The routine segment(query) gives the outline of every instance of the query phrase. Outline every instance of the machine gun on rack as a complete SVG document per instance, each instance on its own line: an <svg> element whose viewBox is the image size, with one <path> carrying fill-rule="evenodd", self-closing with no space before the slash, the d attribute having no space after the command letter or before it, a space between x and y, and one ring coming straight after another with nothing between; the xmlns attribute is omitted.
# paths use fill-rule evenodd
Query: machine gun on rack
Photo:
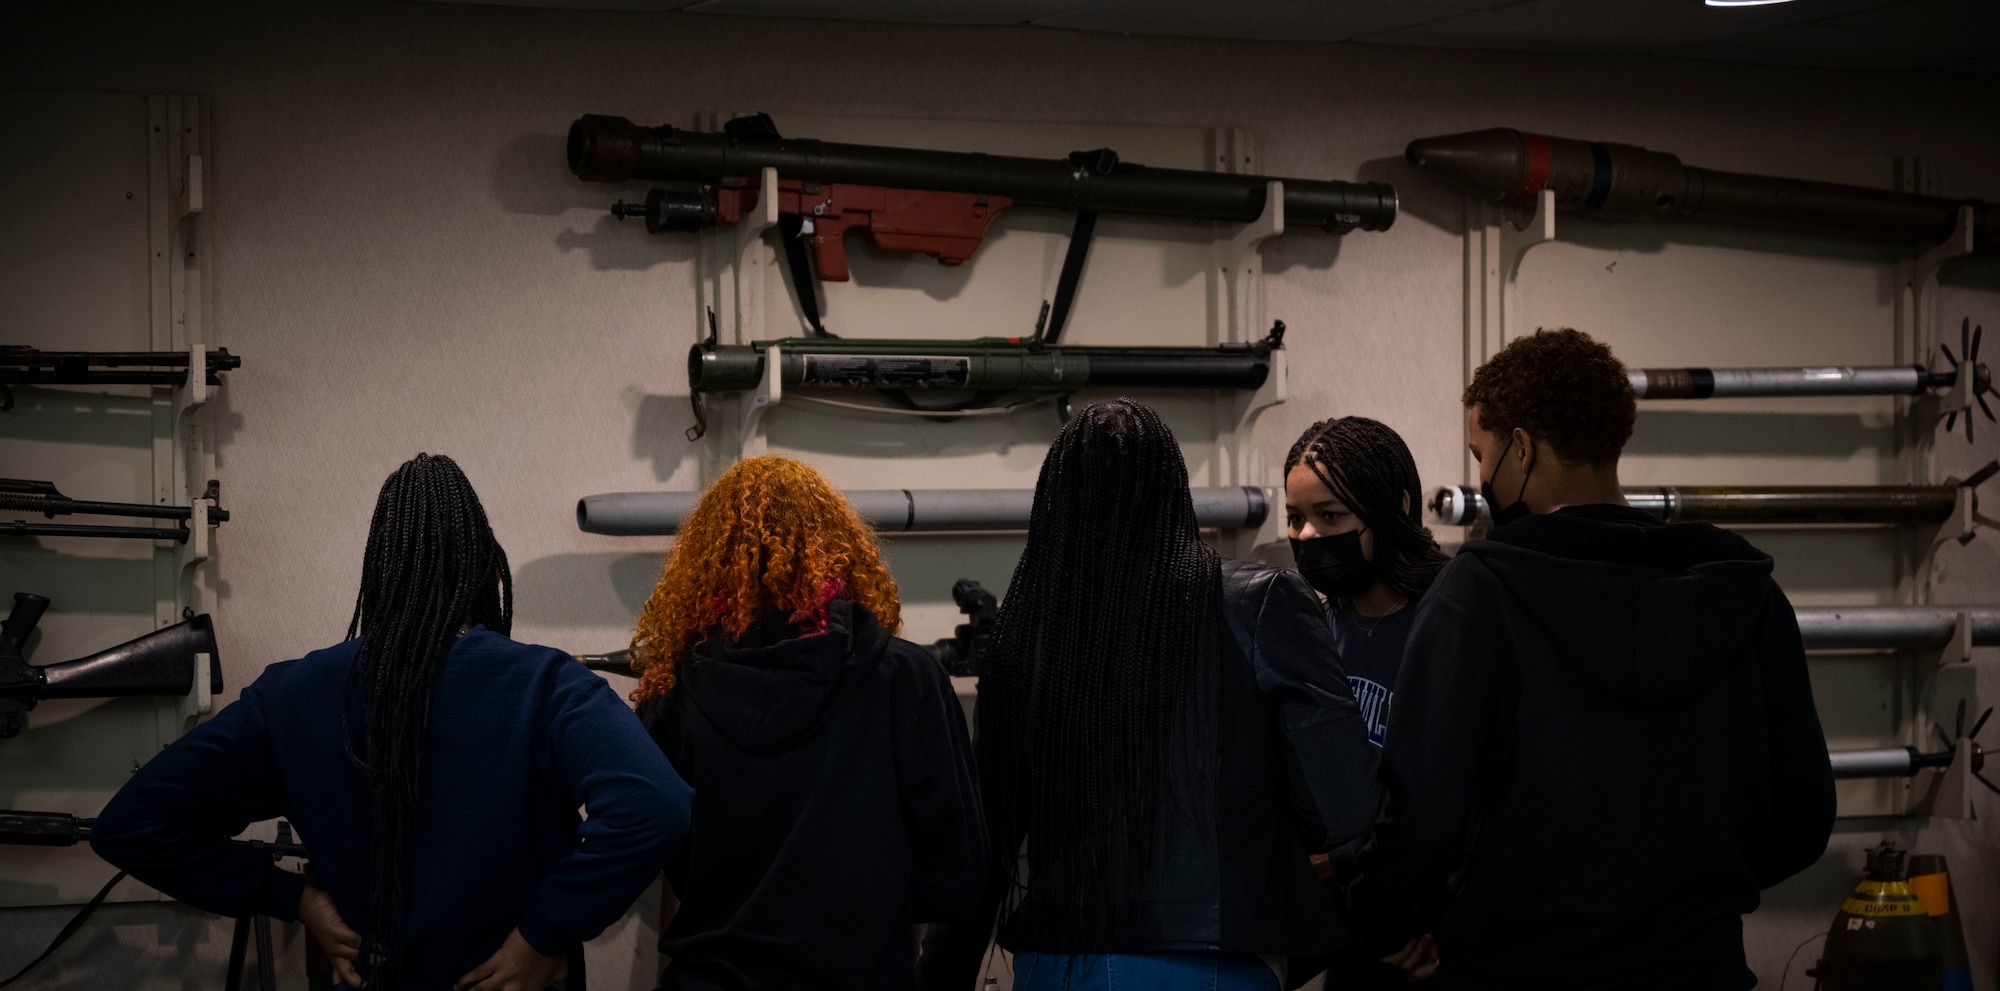
<svg viewBox="0 0 2000 991"><path fill-rule="evenodd" d="M188 381L194 352L119 352L47 351L20 345L0 345L0 412L13 408L12 385L124 384L179 385ZM205 380L210 385L221 385L220 373L241 367L241 359L224 349L203 352Z"/></svg>
<svg viewBox="0 0 2000 991"><path fill-rule="evenodd" d="M69 536L160 539L186 543L191 533L187 522L196 514L196 507L76 500L63 495L50 481L0 478L0 509L38 513L49 519L62 515L100 515L134 517L180 521L177 527L144 527L34 523L23 520L0 522L0 536ZM230 520L230 512L213 506L206 508L205 519L210 525ZM219 481L210 479L200 500L219 499Z"/></svg>
<svg viewBox="0 0 2000 991"><path fill-rule="evenodd" d="M222 692L221 668L210 616L204 614L82 658L44 666L29 665L25 658L25 645L51 601L41 596L17 591L11 612L0 626L0 740L18 735L25 726L26 713L44 699L184 696L196 687L197 659L206 654L209 665L209 690L211 694Z"/></svg>

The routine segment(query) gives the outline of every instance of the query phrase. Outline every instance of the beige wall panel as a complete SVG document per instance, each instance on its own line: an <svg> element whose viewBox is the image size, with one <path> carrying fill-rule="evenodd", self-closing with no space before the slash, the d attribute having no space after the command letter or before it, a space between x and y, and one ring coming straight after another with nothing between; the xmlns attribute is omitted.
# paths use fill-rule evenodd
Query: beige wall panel
<svg viewBox="0 0 2000 991"><path fill-rule="evenodd" d="M516 564L520 638L595 650L623 642L666 543L577 534L573 502L591 492L695 487L682 361L696 334L693 239L650 238L602 211L646 185L583 186L562 172L562 130L585 111L680 123L715 108L766 109L777 117L1001 122L1056 134L1054 153L1112 142L1131 160L1156 162L1121 142L1072 139L1102 129L1252 129L1266 174L1394 181L1405 211L1390 232L1286 236L1265 249L1269 313L1291 326L1292 401L1267 413L1255 436L1274 459L1315 418L1365 412L1405 433L1428 484L1464 480L1457 400L1464 379L1462 198L1411 173L1399 156L1410 138L1499 125L1647 145L1704 166L1885 183L1895 156L1920 152L1942 163L1945 193L2000 198L2000 110L1989 76L1767 68L1646 58L1509 54L629 13L361 2L313 5L121 3L24 11L0 37L0 88L196 93L212 98L214 341L246 357L213 411L230 510L211 570L230 697L264 666L339 639L351 608L368 511L382 476L417 450L446 451L464 462ZM1794 262L1712 232L1623 229L1531 254L1528 270L1570 252L1590 305L1560 315L1586 328L1646 316L1619 345L1704 364L1718 360L1649 337L1730 323L1775 362L1822 361L1826 330L1796 319L1808 308L1848 347L1889 346L1880 282L1861 283L1865 257L1826 248ZM1992 852L2000 804L1982 793L1979 822L1845 821L1835 854L1770 895L1746 925L1753 964L1772 988L1793 946L1828 925L1867 844L1892 835L1953 856L1983 991L2000 963L2000 878ZM135 988L213 979L228 929L169 906L131 906L153 926L88 927L64 952L55 986L82 987L113 971ZM1861 479L1874 469L1867 409L1800 406L1791 412L1715 407L1730 414L1798 418L1754 433L1727 460L1730 473L1767 467ZM963 572L1003 587L1017 542L955 539L943 566L890 541L901 581L932 604L905 631L919 641L950 635L949 580ZM1871 594L1868 539L1844 559L1794 567L1800 553L1759 532L1788 585L1835 602ZM942 321L1030 327L1057 260L1041 254L1038 279L973 314L919 286L895 304ZM883 462L911 478L930 456L1028 472L1040 455L1025 436L1004 454L988 425L964 424L948 445ZM1940 558L1962 602L2000 599L1994 541L1985 537ZM631 963L650 934L640 912L592 951L601 986L648 987ZM27 959L56 932L66 912L35 909L0 922L0 960ZM891 278L978 280L981 258L961 274L856 250L863 284ZM1698 458L1672 420L1641 428L1642 458ZM1982 306L1988 330L2000 330L1990 288L1948 292L1952 315ZM1072 333L1088 341L1106 304L1087 277ZM1879 702L1880 683L1863 674L1838 694L1860 714ZM1769 279L1731 279L1726 259L1755 257ZM1014 250L1036 232L1022 219L986 248ZM1614 273L1582 263L1593 251L1625 254ZM1863 312L1837 312L1808 298L1823 290ZM0 129L0 161L30 136ZM1967 458L1990 459L1997 428ZM867 442L909 443L886 428Z"/></svg>

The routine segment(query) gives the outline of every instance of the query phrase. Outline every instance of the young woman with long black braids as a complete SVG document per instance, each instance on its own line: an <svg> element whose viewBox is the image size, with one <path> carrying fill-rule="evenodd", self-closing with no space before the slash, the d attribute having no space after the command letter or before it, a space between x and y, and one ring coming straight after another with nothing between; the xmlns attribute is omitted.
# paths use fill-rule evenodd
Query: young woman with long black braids
<svg viewBox="0 0 2000 991"><path fill-rule="evenodd" d="M1395 686L1418 602L1448 559L1421 520L1422 490L1415 462L1405 442L1392 428L1372 419L1353 416L1316 422L1296 440L1283 463L1287 528L1300 574L1328 599L1338 659L1367 723L1369 741L1379 749L1386 739ZM1341 980L1334 986L1369 990L1411 987L1410 974L1428 975L1435 967L1434 948L1427 936L1385 962L1354 947L1337 954L1330 966ZM1354 872L1350 849L1325 866L1331 875L1344 879Z"/></svg>
<svg viewBox="0 0 2000 991"><path fill-rule="evenodd" d="M258 914L306 923L347 987L541 991L556 978L568 953L618 918L678 849L687 829L691 793L608 684L561 651L511 641L512 589L507 560L468 481L451 458L419 454L384 481L370 526L357 605L344 643L266 669L238 700L140 769L98 817L91 840L98 854L137 878L197 908L239 917ZM229 841L250 823L279 816L299 828L317 883L277 867L267 853Z"/></svg>
<svg viewBox="0 0 2000 991"><path fill-rule="evenodd" d="M1000 918L998 944L1014 953L1014 987L1020 991L1202 988L1263 991L1302 984L1344 939L1332 898L1319 884L1306 857L1339 847L1366 829L1376 809L1364 724L1337 663L1321 604L1297 575L1221 558L1199 538L1182 455L1165 423L1147 406L1121 399L1086 407L1061 430L1041 469L1024 550L1001 608L993 651L984 660L977 713L977 752L995 854L984 919ZM975 921L925 963L925 987L962 991L973 986L988 930Z"/></svg>
<svg viewBox="0 0 2000 991"><path fill-rule="evenodd" d="M1422 489L1414 459L1400 435L1376 420L1352 416L1316 422L1297 439L1283 464L1287 528L1300 574L1329 600L1339 659L1367 720L1370 741L1380 748L1386 736L1394 686L1416 604L1448 559L1428 529L1421 525Z"/></svg>

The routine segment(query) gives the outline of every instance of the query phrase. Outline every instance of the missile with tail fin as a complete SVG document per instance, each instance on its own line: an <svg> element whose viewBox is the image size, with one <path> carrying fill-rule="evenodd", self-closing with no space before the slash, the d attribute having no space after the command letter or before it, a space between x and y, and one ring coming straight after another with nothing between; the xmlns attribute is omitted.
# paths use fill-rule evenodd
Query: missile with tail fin
<svg viewBox="0 0 2000 991"><path fill-rule="evenodd" d="M1967 442L1974 440L1971 406L1975 402L1991 423L1997 419L1985 396L1997 394L1989 367L1978 359L1984 328L1971 326L1969 318L1962 320L1960 346L1955 354L1948 343L1938 345L1950 369L1936 372L1922 365L1729 368L1628 368L1627 377L1639 400L1674 400L1724 398L1777 398L1839 396L1920 396L1959 385L1962 378L1969 374L1964 390L1945 408L1946 431L1953 429L1961 412L1965 414Z"/></svg>

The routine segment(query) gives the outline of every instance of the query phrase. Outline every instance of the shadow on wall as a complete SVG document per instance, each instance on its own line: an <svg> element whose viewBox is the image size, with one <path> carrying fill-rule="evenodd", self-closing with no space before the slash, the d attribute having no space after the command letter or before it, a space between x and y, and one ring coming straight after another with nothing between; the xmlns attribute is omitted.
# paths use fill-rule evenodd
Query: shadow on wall
<svg viewBox="0 0 2000 991"><path fill-rule="evenodd" d="M561 231L554 240L557 247L565 253L577 250L588 251L593 268L602 271L644 271L661 265L693 263L696 251L696 239L689 235L652 236L647 234L642 222L626 223L610 215L608 210L598 216L593 226L587 231L571 228Z"/></svg>
<svg viewBox="0 0 2000 991"><path fill-rule="evenodd" d="M1018 534L954 534L950 535L889 537L880 541L885 562L897 584L899 599L906 604L951 604L951 587L961 578L976 578L996 597L1004 595L1023 549L1023 537Z"/></svg>
<svg viewBox="0 0 2000 991"><path fill-rule="evenodd" d="M1267 275L1279 274L1298 268L1323 272L1331 269L1338 257L1345 238L1351 236L1366 237L1374 234L1358 231L1348 235L1334 235L1310 228L1295 231L1288 230L1286 235L1265 241L1259 252Z"/></svg>
<svg viewBox="0 0 2000 991"><path fill-rule="evenodd" d="M0 587L0 613L11 607L14 592L29 592L51 599L50 615L73 614L129 617L129 624L120 624L120 631L130 628L132 637L151 630L153 607L151 591L155 564L151 558L93 557L50 549L36 541L16 539L0 546L0 570L16 577L5 587ZM30 644L39 643L40 629Z"/></svg>
<svg viewBox="0 0 2000 991"><path fill-rule="evenodd" d="M1866 451L1890 451L1895 448L1893 428L1886 424L1872 424L1859 414L1732 413L1677 410L1655 411L1641 408L1625 451L1628 455L1844 457Z"/></svg>
<svg viewBox="0 0 2000 991"><path fill-rule="evenodd" d="M643 200L650 183L584 184L567 173L565 135L529 133L512 138L495 153L491 187L491 198L509 213L553 217L586 210L596 218L588 229L567 228L554 239L559 250L588 250L593 266L600 270L646 270L662 264L685 263L694 259L694 238L690 236L652 237L646 233L643 222L623 223L608 213L614 200Z"/></svg>
<svg viewBox="0 0 2000 991"><path fill-rule="evenodd" d="M526 562L514 572L516 618L537 624L561 626L630 626L649 596L660 574L665 538L658 538L655 549L632 553L603 552L558 554ZM602 648L615 649L623 644Z"/></svg>
<svg viewBox="0 0 2000 991"><path fill-rule="evenodd" d="M76 390L17 385L11 386L15 399L14 409L0 414L0 438L53 440L68 444L145 449L153 444L150 423L153 414L150 397ZM97 497L71 494L79 499Z"/></svg>
<svg viewBox="0 0 2000 991"><path fill-rule="evenodd" d="M1989 250L1958 258L1946 263L1939 271L1940 284L1949 286L2000 291L2000 251Z"/></svg>
<svg viewBox="0 0 2000 991"><path fill-rule="evenodd" d="M643 394L635 410L632 443L632 455L651 461L653 477L663 483L669 481L683 466L697 459L700 443L687 441L686 433L696 422L688 395ZM708 411L711 418L708 430L728 429L721 421L720 403Z"/></svg>

